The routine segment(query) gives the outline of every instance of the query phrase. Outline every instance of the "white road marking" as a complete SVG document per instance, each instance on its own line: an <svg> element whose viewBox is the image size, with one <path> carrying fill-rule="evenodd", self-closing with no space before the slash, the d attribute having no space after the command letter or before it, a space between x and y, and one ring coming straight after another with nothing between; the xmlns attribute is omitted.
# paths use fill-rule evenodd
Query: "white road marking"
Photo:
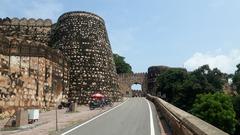
<svg viewBox="0 0 240 135"><path fill-rule="evenodd" d="M153 118L151 106L148 100L146 98L145 100L147 101L149 109L150 115L150 135L155 135L155 131L154 127Z"/></svg>
<svg viewBox="0 0 240 135"><path fill-rule="evenodd" d="M105 114L106 114L111 111L117 108L118 107L119 107L125 103L127 103L125 102L129 100L127 98L127 100L113 108L95 117L77 126L61 134L61 135L65 135L71 132L84 125L102 116Z"/></svg>

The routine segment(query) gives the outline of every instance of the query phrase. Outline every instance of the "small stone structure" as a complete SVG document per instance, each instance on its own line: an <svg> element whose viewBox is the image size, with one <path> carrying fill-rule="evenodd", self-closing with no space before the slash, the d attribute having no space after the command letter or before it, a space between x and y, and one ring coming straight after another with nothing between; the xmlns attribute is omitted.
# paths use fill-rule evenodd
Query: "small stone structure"
<svg viewBox="0 0 240 135"><path fill-rule="evenodd" d="M28 114L27 110L22 109L24 108L19 108L18 110L17 108L16 115L16 127L19 127L24 126L28 124Z"/></svg>

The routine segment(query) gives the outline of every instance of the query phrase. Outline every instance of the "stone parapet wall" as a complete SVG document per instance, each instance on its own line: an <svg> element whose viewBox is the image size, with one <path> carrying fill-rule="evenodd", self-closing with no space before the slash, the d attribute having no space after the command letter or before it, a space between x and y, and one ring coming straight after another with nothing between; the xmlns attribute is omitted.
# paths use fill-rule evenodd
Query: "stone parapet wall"
<svg viewBox="0 0 240 135"><path fill-rule="evenodd" d="M21 19L15 18L9 19L11 18L0 18L0 34L5 34L3 35L9 38L15 37L16 38L20 38L22 39L36 41L44 43L46 46L50 40L50 34L52 26L52 23L50 19L43 20L41 19L37 19L37 20L32 18L30 19L23 18Z"/></svg>
<svg viewBox="0 0 240 135"><path fill-rule="evenodd" d="M228 134L219 129L204 121L195 116L192 115L180 109L165 101L160 98L153 96L152 96L148 94L147 96L147 100L148 99L154 103L156 108L159 113L159 116L163 118L168 122L173 134L174 135L228 135Z"/></svg>
<svg viewBox="0 0 240 135"><path fill-rule="evenodd" d="M71 12L67 12L65 13L60 16L58 21L60 21L70 17L81 16L86 16L88 18L94 18L98 20L99 20L99 21L104 23L104 19L97 15L93 13L82 11L73 11Z"/></svg>
<svg viewBox="0 0 240 135"><path fill-rule="evenodd" d="M15 25L28 26L32 26L47 27L51 27L52 23L53 22L49 19L44 19L46 20L40 19L36 19L32 18L28 19L24 18L21 19L17 18L11 18L13 19L7 18L0 18L0 25L8 25L15 26L13 25L17 26Z"/></svg>

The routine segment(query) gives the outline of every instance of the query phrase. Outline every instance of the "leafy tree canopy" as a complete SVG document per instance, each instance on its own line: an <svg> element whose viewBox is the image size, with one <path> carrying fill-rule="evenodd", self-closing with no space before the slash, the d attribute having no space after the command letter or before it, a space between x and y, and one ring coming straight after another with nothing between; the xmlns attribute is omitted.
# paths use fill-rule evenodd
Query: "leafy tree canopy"
<svg viewBox="0 0 240 135"><path fill-rule="evenodd" d="M191 110L192 114L223 130L231 134L233 134L235 130L236 121L235 117L236 117L233 106L231 98L227 95L226 95L223 93L217 92L213 94L209 93L210 94L199 94L196 99Z"/></svg>
<svg viewBox="0 0 240 135"><path fill-rule="evenodd" d="M223 87L224 81L224 77L225 77L223 73L221 73L221 71L216 68L215 68L212 70L210 69L208 65L204 65L202 66L191 73L190 75L195 77L194 81L197 81L194 83L199 83L201 86L202 92L207 92L205 93L212 92L221 91Z"/></svg>
<svg viewBox="0 0 240 135"><path fill-rule="evenodd" d="M238 122L236 126L236 130L234 135L239 135L240 131L240 95L236 95L238 96L234 96L232 97L233 105L234 109L236 113L236 115Z"/></svg>
<svg viewBox="0 0 240 135"><path fill-rule="evenodd" d="M166 100L183 109L188 111L191 107L195 99L197 94L221 91L224 83L223 79L223 75L219 70L215 68L216 69L211 70L208 65L205 65L190 73L189 74L186 70L174 68L171 69L171 68L164 72L159 75L156 82L157 84L157 91L162 93L160 94L166 94Z"/></svg>
<svg viewBox="0 0 240 135"><path fill-rule="evenodd" d="M233 76L232 81L233 79L233 84L236 88L237 91L240 95L240 64L238 64L237 67L237 69L234 75Z"/></svg>
<svg viewBox="0 0 240 135"><path fill-rule="evenodd" d="M188 74L186 70L174 68L169 68L171 69L168 69L164 72L160 74L157 78L157 91L161 92L161 93L166 95L166 99L170 102L172 102L176 99L179 92L180 91L183 89L182 86L183 82L187 79Z"/></svg>
<svg viewBox="0 0 240 135"><path fill-rule="evenodd" d="M116 68L117 74L126 73L132 73L132 67L126 62L125 61L125 57L121 56L117 54L113 54L115 64Z"/></svg>

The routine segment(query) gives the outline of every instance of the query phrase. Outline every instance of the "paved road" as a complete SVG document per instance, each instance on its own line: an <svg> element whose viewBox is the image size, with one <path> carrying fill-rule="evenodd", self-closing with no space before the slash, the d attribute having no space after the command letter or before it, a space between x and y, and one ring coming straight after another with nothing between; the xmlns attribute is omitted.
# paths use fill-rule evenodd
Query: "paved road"
<svg viewBox="0 0 240 135"><path fill-rule="evenodd" d="M160 130L158 125L157 114L154 105L150 102L148 101L144 98L131 98L127 100L127 101L113 109L103 114L98 117L93 119L86 123L78 126L69 131L62 134L63 135L160 135Z"/></svg>

